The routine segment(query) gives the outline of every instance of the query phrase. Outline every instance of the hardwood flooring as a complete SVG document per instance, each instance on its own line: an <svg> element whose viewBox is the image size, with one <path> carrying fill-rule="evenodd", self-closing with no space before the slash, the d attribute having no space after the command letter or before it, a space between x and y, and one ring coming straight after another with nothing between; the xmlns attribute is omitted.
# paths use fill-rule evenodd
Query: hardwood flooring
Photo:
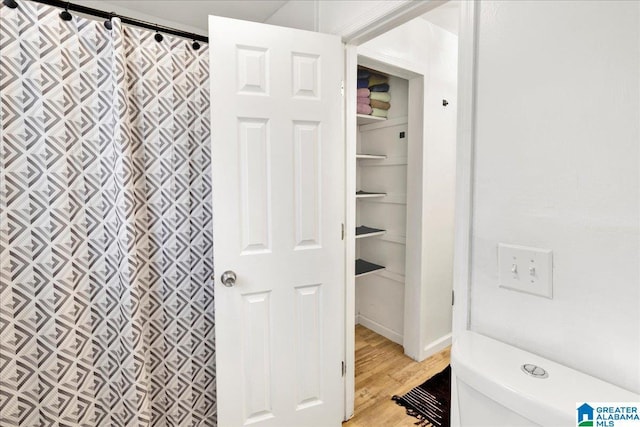
<svg viewBox="0 0 640 427"><path fill-rule="evenodd" d="M404 355L402 347L366 328L357 324L355 334L355 413L353 418L343 423L343 427L414 427L416 419L407 415L405 409L390 399L394 395L402 395L443 369L449 364L450 356L450 347L419 363Z"/></svg>

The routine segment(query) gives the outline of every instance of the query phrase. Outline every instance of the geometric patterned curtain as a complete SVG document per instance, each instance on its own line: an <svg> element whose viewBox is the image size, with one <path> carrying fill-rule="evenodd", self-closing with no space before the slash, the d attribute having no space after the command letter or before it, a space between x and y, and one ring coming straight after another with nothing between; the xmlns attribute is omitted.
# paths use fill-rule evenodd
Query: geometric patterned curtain
<svg viewBox="0 0 640 427"><path fill-rule="evenodd" d="M0 6L0 426L215 426L216 418L211 185L208 47L193 51L190 41L167 36L158 44L153 32L124 26L115 18L111 32L101 22L76 17L68 23L58 18L59 9L22 0L16 10Z"/></svg>

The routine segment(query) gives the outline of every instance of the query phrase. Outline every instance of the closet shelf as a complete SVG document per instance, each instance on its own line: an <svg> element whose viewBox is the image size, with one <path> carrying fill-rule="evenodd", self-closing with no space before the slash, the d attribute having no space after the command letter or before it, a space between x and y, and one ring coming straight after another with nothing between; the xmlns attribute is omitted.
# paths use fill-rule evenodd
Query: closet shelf
<svg viewBox="0 0 640 427"><path fill-rule="evenodd" d="M356 277L360 277L377 271L384 270L386 267L360 259L356 259L355 264Z"/></svg>
<svg viewBox="0 0 640 427"><path fill-rule="evenodd" d="M364 226L358 226L360 227L356 227L356 239L368 237L370 237L382 235L386 233L386 230L380 229Z"/></svg>
<svg viewBox="0 0 640 427"><path fill-rule="evenodd" d="M382 197L386 196L386 193L369 192L361 191L357 191L356 194L356 198L369 198Z"/></svg>
<svg viewBox="0 0 640 427"><path fill-rule="evenodd" d="M408 161L407 157L403 156L391 156L383 159L362 158L362 161L358 162L358 167L376 167L399 166L408 166Z"/></svg>
<svg viewBox="0 0 640 427"><path fill-rule="evenodd" d="M368 124L375 123L387 120L387 118L361 114L357 114L357 124L358 126Z"/></svg>
<svg viewBox="0 0 640 427"><path fill-rule="evenodd" d="M356 159L366 159L379 160L383 160L387 158L387 156L386 155L366 154L362 153L360 154L356 154Z"/></svg>

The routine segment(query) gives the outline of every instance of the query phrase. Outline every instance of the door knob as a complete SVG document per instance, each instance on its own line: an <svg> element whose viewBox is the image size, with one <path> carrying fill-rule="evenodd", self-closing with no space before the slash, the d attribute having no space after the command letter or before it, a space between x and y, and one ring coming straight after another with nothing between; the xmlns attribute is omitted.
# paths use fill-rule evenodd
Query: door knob
<svg viewBox="0 0 640 427"><path fill-rule="evenodd" d="M235 272L231 271L225 271L221 276L221 281L224 286L229 287L233 287L235 284L237 276L236 276Z"/></svg>

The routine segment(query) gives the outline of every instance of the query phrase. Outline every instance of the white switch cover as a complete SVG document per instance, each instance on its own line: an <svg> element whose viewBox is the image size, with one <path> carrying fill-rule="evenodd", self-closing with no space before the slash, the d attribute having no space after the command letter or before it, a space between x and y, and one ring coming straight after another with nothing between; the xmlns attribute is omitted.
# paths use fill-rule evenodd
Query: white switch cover
<svg viewBox="0 0 640 427"><path fill-rule="evenodd" d="M499 243L498 249L499 286L505 288L540 296L552 299L552 278L553 274L552 255L552 250L512 245Z"/></svg>

